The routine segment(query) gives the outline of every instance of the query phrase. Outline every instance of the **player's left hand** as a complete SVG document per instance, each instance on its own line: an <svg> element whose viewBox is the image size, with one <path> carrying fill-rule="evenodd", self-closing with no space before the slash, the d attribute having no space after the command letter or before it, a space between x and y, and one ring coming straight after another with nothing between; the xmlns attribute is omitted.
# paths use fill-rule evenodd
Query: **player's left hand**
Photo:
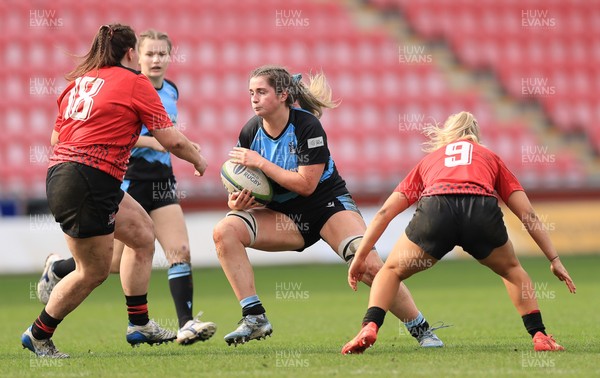
<svg viewBox="0 0 600 378"><path fill-rule="evenodd" d="M229 194L229 199L228 203L229 207L233 210L237 210L241 211L264 206L256 201L248 189L243 189L242 191Z"/></svg>
<svg viewBox="0 0 600 378"><path fill-rule="evenodd" d="M568 288L571 293L576 293L576 287L568 272L560 260L560 258L552 260L550 269L551 268L552 273L561 281L564 281Z"/></svg>
<svg viewBox="0 0 600 378"><path fill-rule="evenodd" d="M259 168L259 164L263 158L257 151L252 150L241 147L234 147L232 151L230 151L229 155L232 161L237 164L241 164L248 167Z"/></svg>

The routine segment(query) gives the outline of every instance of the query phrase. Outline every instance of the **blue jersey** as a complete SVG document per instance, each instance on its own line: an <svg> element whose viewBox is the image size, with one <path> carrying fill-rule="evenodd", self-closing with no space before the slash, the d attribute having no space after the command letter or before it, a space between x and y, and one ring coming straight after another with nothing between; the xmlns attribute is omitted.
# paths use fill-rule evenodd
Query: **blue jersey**
<svg viewBox="0 0 600 378"><path fill-rule="evenodd" d="M257 151L261 156L287 170L298 172L298 167L319 164L325 164L319 183L313 194L303 197L296 193L288 190L271 179L271 183L274 189L273 201L267 207L275 208L282 204L289 204L293 206L300 206L303 201L319 200L320 197L333 195L338 196L348 193L344 181L339 174L328 148L326 134L319 120L312 114L301 109L291 108L288 123L280 135L274 136L268 135L263 126L262 117L256 116L249 120L241 130L238 141L238 146Z"/></svg>
<svg viewBox="0 0 600 378"><path fill-rule="evenodd" d="M173 173L171 161L171 156L169 152L161 152L148 148L136 148L132 149L127 171L124 178L127 180L157 180L168 179L172 177ZM165 79L162 88L156 89L164 107L174 126L176 126L177 116L177 110L178 90L174 83ZM140 136L152 136L149 130L143 124Z"/></svg>

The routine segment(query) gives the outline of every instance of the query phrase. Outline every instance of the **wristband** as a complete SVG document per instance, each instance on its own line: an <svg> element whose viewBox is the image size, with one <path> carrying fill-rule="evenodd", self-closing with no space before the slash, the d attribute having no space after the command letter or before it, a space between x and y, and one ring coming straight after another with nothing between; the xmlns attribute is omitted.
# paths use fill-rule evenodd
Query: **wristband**
<svg viewBox="0 0 600 378"><path fill-rule="evenodd" d="M560 257L558 256L555 257L548 261L552 262Z"/></svg>

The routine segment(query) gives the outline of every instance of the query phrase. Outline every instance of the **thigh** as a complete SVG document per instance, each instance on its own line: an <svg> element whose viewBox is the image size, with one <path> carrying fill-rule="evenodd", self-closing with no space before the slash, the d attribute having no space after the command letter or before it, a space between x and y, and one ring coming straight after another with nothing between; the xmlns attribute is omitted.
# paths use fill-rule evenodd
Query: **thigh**
<svg viewBox="0 0 600 378"><path fill-rule="evenodd" d="M386 268L394 270L400 278L401 280L405 280L414 274L432 267L439 260L426 252L418 245L410 240L404 232L394 246L384 265Z"/></svg>
<svg viewBox="0 0 600 378"><path fill-rule="evenodd" d="M478 260L481 264L486 266L499 275L504 276L513 268L520 266L520 263L515 254L512 243L509 239L505 244L494 249L487 257Z"/></svg>
<svg viewBox="0 0 600 378"><path fill-rule="evenodd" d="M360 213L350 210L343 210L332 215L327 221L322 228L320 234L322 238L336 253L341 242L349 237L356 236L362 236L366 230L366 224Z"/></svg>
<svg viewBox="0 0 600 378"><path fill-rule="evenodd" d="M132 247L142 244L146 244L150 242L149 238L154 239L154 230L151 218L138 202L133 199L128 193L124 193L123 198L119 205L119 210L116 215L115 224L115 237L126 245Z"/></svg>
<svg viewBox="0 0 600 378"><path fill-rule="evenodd" d="M189 241L187 228L185 222L184 214L179 204L173 204L160 207L150 212L150 216L154 224L155 233L158 241L162 247L169 263L180 262L184 261L189 262L190 258Z"/></svg>
<svg viewBox="0 0 600 378"><path fill-rule="evenodd" d="M290 251L302 249L304 245L304 240L294 220L282 213L265 208L251 210L252 215L255 217L257 225L257 238L252 248L267 251ZM237 217L227 217L238 223L240 228L246 229L242 220Z"/></svg>

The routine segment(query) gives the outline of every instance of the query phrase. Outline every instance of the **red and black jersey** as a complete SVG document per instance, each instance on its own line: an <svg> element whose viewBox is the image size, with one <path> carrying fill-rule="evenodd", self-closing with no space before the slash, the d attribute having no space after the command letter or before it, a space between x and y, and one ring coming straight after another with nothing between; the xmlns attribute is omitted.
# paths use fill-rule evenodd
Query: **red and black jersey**
<svg viewBox="0 0 600 378"><path fill-rule="evenodd" d="M58 142L54 147L53 154L50 160L50 166L69 161L81 163L98 169L111 175L119 180L123 180L131 150L138 138L143 124L150 130L172 127L172 123L149 79L141 73L122 66L111 66L92 71L70 83L57 100L59 112L53 129L59 133Z"/></svg>
<svg viewBox="0 0 600 378"><path fill-rule="evenodd" d="M454 194L465 194L495 196L495 191L505 203L512 192L523 189L515 176L495 153L477 143L467 140L461 140L449 144L425 156L394 190L403 193L411 205L423 196Z"/></svg>

